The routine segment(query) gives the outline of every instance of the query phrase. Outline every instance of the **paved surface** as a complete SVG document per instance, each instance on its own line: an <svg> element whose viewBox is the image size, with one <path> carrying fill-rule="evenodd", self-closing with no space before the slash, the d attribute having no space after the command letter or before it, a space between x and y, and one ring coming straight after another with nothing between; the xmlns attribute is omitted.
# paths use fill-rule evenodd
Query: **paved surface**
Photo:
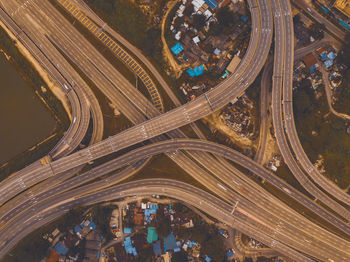
<svg viewBox="0 0 350 262"><path fill-rule="evenodd" d="M123 77L82 37L73 30L71 25L47 2L13 0L0 2L27 34L44 45L45 53L53 53L52 61L60 61L55 67L66 63L62 53L71 59L90 78L111 101L119 102L118 107L133 122L137 125L110 138L46 165L34 165L0 183L0 198L2 203L31 186L45 179L58 182L45 190L41 185L27 192L30 200L22 202L23 193L0 208L1 222L0 240L2 243L0 251L2 255L24 235L34 228L57 217L62 211L79 204L87 204L120 197L126 194L144 194L162 190L163 194L183 200L264 243L276 250L299 261L311 261L304 253L320 260L340 261L349 259L349 242L316 225L287 206L258 186L222 158L239 163L292 197L349 235L349 227L342 221L310 200L251 160L225 147L205 141L178 139L171 140L140 148L101 166L99 170L82 174L78 177L70 178L72 169L111 153L154 137L153 142L163 138L155 137L164 133L173 138L183 136L176 128L192 122L220 108L239 95L252 83L265 62L270 46L272 34L272 4L276 28L275 44L274 77L275 102L273 108L277 113L274 121L279 127L280 139L284 155L294 170L299 174L304 186L311 184L296 162L288 146L282 127L282 110L280 101L282 86L284 98L290 84L294 60L293 35L289 2L284 0L250 2L252 21L252 36L247 52L236 72L224 82L197 99L162 115L139 93L132 90ZM169 157L184 165L185 170L223 200L216 200L211 205L203 207L213 196L176 181L153 180L131 183L106 189L107 185L113 184L131 175L145 163L145 157L165 152ZM98 176L131 163L132 165L102 181L77 188L73 188L94 178L94 173ZM325 195L322 201L344 217L348 215L347 210ZM91 106L90 99L83 95L79 102L88 108ZM287 108L283 107L284 115L288 120L292 118ZM145 122L141 114L154 117ZM91 29L97 25L91 25L87 19L83 19ZM219 159L204 152L215 154ZM235 204L239 204L236 209L231 209ZM71 76L73 84L76 76ZM181 150L188 150L185 155ZM64 73L68 76L75 73ZM319 194L317 187L314 193Z"/></svg>

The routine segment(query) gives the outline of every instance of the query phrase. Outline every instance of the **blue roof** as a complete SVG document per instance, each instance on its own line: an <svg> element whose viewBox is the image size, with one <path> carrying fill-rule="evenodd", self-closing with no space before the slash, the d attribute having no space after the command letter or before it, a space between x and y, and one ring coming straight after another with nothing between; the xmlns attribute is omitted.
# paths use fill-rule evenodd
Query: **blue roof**
<svg viewBox="0 0 350 262"><path fill-rule="evenodd" d="M204 66L203 64L193 69L189 68L187 71L188 74L192 77L201 75L204 71Z"/></svg>
<svg viewBox="0 0 350 262"><path fill-rule="evenodd" d="M132 233L132 229L130 228L124 228L123 232L125 233L123 234L131 234Z"/></svg>
<svg viewBox="0 0 350 262"><path fill-rule="evenodd" d="M346 21L340 20L339 24L345 28L345 29L350 30L350 25L345 22Z"/></svg>
<svg viewBox="0 0 350 262"><path fill-rule="evenodd" d="M324 52L320 55L321 57L321 58L325 59L323 60L327 59L327 54L328 53Z"/></svg>
<svg viewBox="0 0 350 262"><path fill-rule="evenodd" d="M131 238L130 237L126 237L124 241L124 247L126 251L127 254L134 254L132 255L137 256L137 252L135 247L132 246Z"/></svg>
<svg viewBox="0 0 350 262"><path fill-rule="evenodd" d="M155 255L161 255L161 245L160 241L157 241L153 243L153 251Z"/></svg>
<svg viewBox="0 0 350 262"><path fill-rule="evenodd" d="M168 250L173 250L177 248L176 241L174 236L172 232L167 236L167 237L163 239L164 243L164 251L166 252Z"/></svg>
<svg viewBox="0 0 350 262"><path fill-rule="evenodd" d="M77 233L81 233L82 231L81 227L78 225L77 224L74 228L74 232Z"/></svg>
<svg viewBox="0 0 350 262"><path fill-rule="evenodd" d="M54 246L56 247L54 248L56 252L60 255L61 255L65 256L68 252L68 250L62 243L58 243Z"/></svg>
<svg viewBox="0 0 350 262"><path fill-rule="evenodd" d="M218 4L215 0L205 0L206 4L210 6L212 9L216 8Z"/></svg>
<svg viewBox="0 0 350 262"><path fill-rule="evenodd" d="M326 60L324 63L327 68L331 66L332 64L333 66L333 60Z"/></svg>
<svg viewBox="0 0 350 262"><path fill-rule="evenodd" d="M316 68L316 67L317 66L313 65L310 67L309 68L311 74L315 72Z"/></svg>
<svg viewBox="0 0 350 262"><path fill-rule="evenodd" d="M232 251L230 249L226 254L227 258L230 258L234 255Z"/></svg>
<svg viewBox="0 0 350 262"><path fill-rule="evenodd" d="M207 256L206 255L205 260L206 262L210 262L211 260L211 258Z"/></svg>
<svg viewBox="0 0 350 262"><path fill-rule="evenodd" d="M246 16L241 16L241 20L244 22L248 22L246 21L248 20Z"/></svg>
<svg viewBox="0 0 350 262"><path fill-rule="evenodd" d="M183 50L184 50L183 46L178 42L178 43L174 45L171 49L174 54L177 55Z"/></svg>
<svg viewBox="0 0 350 262"><path fill-rule="evenodd" d="M148 227L147 235L147 239L148 243L152 243L154 241L158 240L158 235L156 231L155 227Z"/></svg>
<svg viewBox="0 0 350 262"><path fill-rule="evenodd" d="M327 56L328 58L334 60L336 58L336 54L334 52L330 52Z"/></svg>
<svg viewBox="0 0 350 262"><path fill-rule="evenodd" d="M89 224L90 228L93 230L97 229L96 228L96 226L94 222L92 220Z"/></svg>

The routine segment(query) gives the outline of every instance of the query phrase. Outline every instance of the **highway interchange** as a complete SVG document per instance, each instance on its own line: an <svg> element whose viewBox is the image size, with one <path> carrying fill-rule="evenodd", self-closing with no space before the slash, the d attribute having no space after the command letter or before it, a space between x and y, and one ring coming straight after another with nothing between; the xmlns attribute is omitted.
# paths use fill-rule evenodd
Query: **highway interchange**
<svg viewBox="0 0 350 262"><path fill-rule="evenodd" d="M76 117L65 136L51 153L53 162L43 165L37 162L15 174L0 183L0 197L2 205L0 209L0 257L5 255L21 238L35 228L61 215L61 211L82 204L86 205L128 195L162 194L190 203L221 221L253 237L281 253L298 261L350 261L349 239L323 228L306 218L279 200L234 167L229 161L239 164L291 197L323 219L349 236L349 210L319 189L320 186L331 195L348 204L349 196L328 181L313 168L302 148L295 129L292 106L292 79L294 55L293 28L290 2L286 0L274 1L249 1L252 20L252 32L248 49L237 70L225 81L190 103L181 105L163 79L156 77L172 99L177 108L162 114L139 92L47 1L12 1L1 1L1 19L17 36L37 58L54 79L67 91L72 107L72 115ZM325 204L341 217L336 216L290 186L252 160L226 147L207 141L193 122L219 109L242 93L255 79L266 62L272 39L275 28L275 47L274 54L272 113L276 138L285 162L304 188L313 196ZM141 181L112 186L141 169L151 155L165 153L187 172L221 199L177 181L160 180ZM128 118L135 126L102 141L103 122L98 103L88 86L74 70L64 57L69 57ZM150 140L153 144L143 146L80 175L71 178L84 164L139 143ZM71 153L79 144L85 135L91 112L94 130L89 147ZM189 139L177 128L190 123L200 139ZM73 189L76 187L119 168L124 168L99 182L95 182ZM113 36L113 30L107 27L108 33ZM286 136L282 126L285 121ZM85 13L94 16L88 9ZM237 209L231 209L238 202ZM34 185L30 190L24 191Z"/></svg>

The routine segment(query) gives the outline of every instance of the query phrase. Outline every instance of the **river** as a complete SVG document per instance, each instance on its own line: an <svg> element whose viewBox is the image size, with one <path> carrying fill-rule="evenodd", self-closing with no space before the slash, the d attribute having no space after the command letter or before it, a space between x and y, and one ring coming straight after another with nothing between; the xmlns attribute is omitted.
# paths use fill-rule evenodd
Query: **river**
<svg viewBox="0 0 350 262"><path fill-rule="evenodd" d="M6 59L4 55L0 52L0 166L18 154L35 145L50 135L53 131L55 127L55 120L33 89L29 86L15 69Z"/></svg>

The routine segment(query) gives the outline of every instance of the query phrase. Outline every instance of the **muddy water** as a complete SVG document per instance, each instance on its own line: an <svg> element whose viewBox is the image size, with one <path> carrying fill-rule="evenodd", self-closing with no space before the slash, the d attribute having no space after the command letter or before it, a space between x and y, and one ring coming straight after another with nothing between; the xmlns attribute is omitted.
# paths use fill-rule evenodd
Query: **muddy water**
<svg viewBox="0 0 350 262"><path fill-rule="evenodd" d="M6 59L2 53L0 53L0 165L6 162L13 157L41 141L50 135L54 129L55 125L55 121L48 110L40 99L35 93L33 89L24 81L15 69Z"/></svg>

